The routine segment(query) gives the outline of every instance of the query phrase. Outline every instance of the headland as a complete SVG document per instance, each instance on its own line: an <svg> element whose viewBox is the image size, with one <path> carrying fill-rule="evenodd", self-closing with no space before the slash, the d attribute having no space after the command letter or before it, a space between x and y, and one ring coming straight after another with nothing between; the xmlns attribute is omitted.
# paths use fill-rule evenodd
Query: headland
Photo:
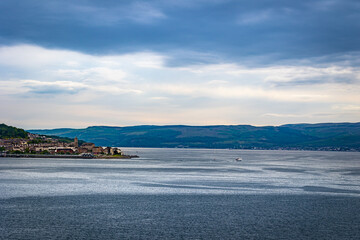
<svg viewBox="0 0 360 240"><path fill-rule="evenodd" d="M21 129L16 128L1 124L0 127L1 132L0 145L0 157L29 158L63 158L86 159L90 159L94 158L101 159L126 159L139 157L135 155L126 155L117 147L110 147L96 146L94 143L81 141L76 136L74 139L42 135L29 133Z"/></svg>

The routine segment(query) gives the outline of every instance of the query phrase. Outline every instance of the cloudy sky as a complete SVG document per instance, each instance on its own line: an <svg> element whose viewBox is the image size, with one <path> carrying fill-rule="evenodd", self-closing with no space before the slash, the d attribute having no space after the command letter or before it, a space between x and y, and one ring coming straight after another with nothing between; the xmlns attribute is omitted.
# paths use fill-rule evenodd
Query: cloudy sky
<svg viewBox="0 0 360 240"><path fill-rule="evenodd" d="M360 2L356 0L305 0L299 1L279 0L275 1L267 0L250 1L240 0L162 0L146 1L124 0L0 0L0 122L28 129L32 128L85 127L93 125L123 126L146 124L164 125L171 124L202 125L227 124L278 125L287 123L346 122L359 122L360 116Z"/></svg>

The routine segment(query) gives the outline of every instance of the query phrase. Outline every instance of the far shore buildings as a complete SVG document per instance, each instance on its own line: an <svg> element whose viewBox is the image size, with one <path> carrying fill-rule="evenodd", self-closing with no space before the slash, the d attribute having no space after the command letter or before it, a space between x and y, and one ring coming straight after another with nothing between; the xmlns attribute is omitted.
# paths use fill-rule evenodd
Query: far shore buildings
<svg viewBox="0 0 360 240"><path fill-rule="evenodd" d="M77 138L74 139L74 141L69 143L60 141L57 139L39 135L29 133L28 138L0 139L0 148L4 151L8 152L35 153L63 154L79 154L90 153L96 155L102 154L105 155L112 155L117 154L121 155L121 151L119 148L109 147L103 147L97 146L93 143L84 143L80 146Z"/></svg>

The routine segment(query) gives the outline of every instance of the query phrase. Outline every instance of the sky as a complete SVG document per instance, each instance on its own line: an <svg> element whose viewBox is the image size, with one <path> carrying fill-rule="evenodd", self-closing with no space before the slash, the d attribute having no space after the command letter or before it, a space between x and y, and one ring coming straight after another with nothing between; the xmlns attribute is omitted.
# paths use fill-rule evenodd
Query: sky
<svg viewBox="0 0 360 240"><path fill-rule="evenodd" d="M160 0L146 1L124 0L0 0L0 122L27 129L60 128L64 127L77 128L98 125L121 126L144 125L230 125L247 124L259 126L295 123L360 122L360 0L304 0L300 1L278 0L245 1L241 0Z"/></svg>

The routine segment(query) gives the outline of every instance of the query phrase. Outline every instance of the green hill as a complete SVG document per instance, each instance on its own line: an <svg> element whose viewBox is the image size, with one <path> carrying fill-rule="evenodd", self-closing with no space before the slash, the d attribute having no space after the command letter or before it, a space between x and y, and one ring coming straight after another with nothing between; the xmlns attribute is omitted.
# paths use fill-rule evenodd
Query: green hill
<svg viewBox="0 0 360 240"><path fill-rule="evenodd" d="M28 132L22 129L6 125L7 124L0 124L0 139L19 138L28 138ZM69 143L74 141L74 138L65 137L52 135L53 136L48 136L45 134L40 134L55 139L56 139L61 142L64 142ZM79 144L81 144L85 142L83 140L79 140ZM32 140L34 143L38 140Z"/></svg>
<svg viewBox="0 0 360 240"><path fill-rule="evenodd" d="M0 124L0 137L1 139L12 138L27 138L28 134L25 130L18 128L6 125L7 124Z"/></svg>
<svg viewBox="0 0 360 240"><path fill-rule="evenodd" d="M178 147L201 148L225 148L248 149L295 149L318 150L356 150L360 151L360 123L325 123L321 124L296 124L277 126L258 127L247 125L233 125L227 126L223 125L213 126L185 126L181 125L159 126L143 126L121 127L95 126L82 129L73 129L67 128L48 130L30 130L29 132L40 134L53 135L73 138L75 137L104 146L139 147Z"/></svg>

